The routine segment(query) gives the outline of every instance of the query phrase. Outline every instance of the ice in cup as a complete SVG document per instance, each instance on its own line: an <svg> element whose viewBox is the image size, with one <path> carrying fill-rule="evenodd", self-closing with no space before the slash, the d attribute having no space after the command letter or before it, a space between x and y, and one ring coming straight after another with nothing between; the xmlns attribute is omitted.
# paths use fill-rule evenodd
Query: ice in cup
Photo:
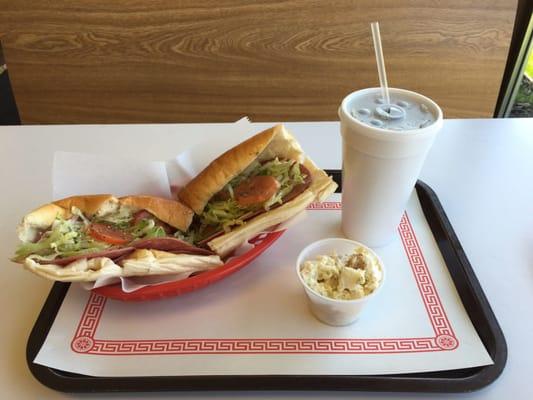
<svg viewBox="0 0 533 400"><path fill-rule="evenodd" d="M387 244L393 239L408 200L412 192L427 154L443 123L443 115L439 106L432 100L420 94L403 89L389 88L390 104L384 104L381 88L368 88L351 93L343 99L339 111L343 148L342 231L347 238L361 242L373 247L379 247Z"/></svg>
<svg viewBox="0 0 533 400"><path fill-rule="evenodd" d="M366 304L381 290L385 277L383 263L377 254L369 248L360 243L342 238L329 238L312 243L302 250L296 262L297 274L307 296L309 306L312 313L317 319L329 325L338 326L349 325L358 319Z"/></svg>

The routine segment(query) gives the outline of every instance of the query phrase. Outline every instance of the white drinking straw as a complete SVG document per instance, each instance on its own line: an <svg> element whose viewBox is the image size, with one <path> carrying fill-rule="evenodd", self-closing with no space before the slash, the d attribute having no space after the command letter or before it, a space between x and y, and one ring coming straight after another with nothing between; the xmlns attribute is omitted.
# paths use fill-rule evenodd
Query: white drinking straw
<svg viewBox="0 0 533 400"><path fill-rule="evenodd" d="M385 67L380 35L379 24L378 22L372 22L371 25L372 34L375 52L378 71L380 84L383 98L385 102L385 105L390 105L390 100Z"/></svg>

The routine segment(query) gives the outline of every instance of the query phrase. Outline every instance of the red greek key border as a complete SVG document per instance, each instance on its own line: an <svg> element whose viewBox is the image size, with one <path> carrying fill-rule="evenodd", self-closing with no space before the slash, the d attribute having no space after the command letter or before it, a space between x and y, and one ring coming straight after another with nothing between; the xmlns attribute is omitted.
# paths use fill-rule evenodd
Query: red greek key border
<svg viewBox="0 0 533 400"><path fill-rule="evenodd" d="M314 202L310 204L307 207L308 210L338 210L342 209L342 206L340 202Z"/></svg>
<svg viewBox="0 0 533 400"><path fill-rule="evenodd" d="M404 214L398 229L410 265L434 332L433 337L368 339L337 339L323 338L301 339L297 338L235 339L197 339L111 340L95 338L97 329L106 304L106 298L91 292L74 337L71 343L71 349L75 352L83 354L104 355L174 355L197 354L372 354L450 351L458 347L459 343L447 317L428 268L408 215ZM341 210L341 203L337 202L311 203L309 210Z"/></svg>

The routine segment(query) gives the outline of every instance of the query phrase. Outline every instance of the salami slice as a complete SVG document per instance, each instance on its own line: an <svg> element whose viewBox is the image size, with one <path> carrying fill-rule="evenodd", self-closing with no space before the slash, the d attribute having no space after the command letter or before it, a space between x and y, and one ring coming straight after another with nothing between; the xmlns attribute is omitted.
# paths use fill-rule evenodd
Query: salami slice
<svg viewBox="0 0 533 400"><path fill-rule="evenodd" d="M52 264L64 266L83 258L89 259L101 257L106 257L115 261L123 258L137 249L148 249L166 251L178 254L205 255L214 255L212 251L203 248L199 248L179 239L171 237L161 237L159 238L140 239L129 244L128 247L107 249L100 251L85 253L68 257L51 260L47 260L39 261L40 264Z"/></svg>
<svg viewBox="0 0 533 400"><path fill-rule="evenodd" d="M63 266L67 265L77 260L85 258L89 259L101 257L106 257L114 260L118 258L128 254L134 251L136 249L133 247L126 247L122 248L113 248L100 251L86 253L63 258L54 259L54 260L43 261L39 260L39 264L53 264Z"/></svg>
<svg viewBox="0 0 533 400"><path fill-rule="evenodd" d="M129 244L131 246L138 249L145 249L166 251L178 254L209 255L215 254L211 251L203 248L199 248L175 237L159 237L157 238L150 238L134 241Z"/></svg>

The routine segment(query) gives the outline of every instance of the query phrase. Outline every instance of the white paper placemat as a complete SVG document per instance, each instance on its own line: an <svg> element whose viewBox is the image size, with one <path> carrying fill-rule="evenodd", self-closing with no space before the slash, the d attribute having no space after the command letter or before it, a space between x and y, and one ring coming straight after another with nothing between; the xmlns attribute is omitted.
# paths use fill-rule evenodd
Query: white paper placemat
<svg viewBox="0 0 533 400"><path fill-rule="evenodd" d="M368 306L358 322L348 327L331 327L318 322L308 310L305 295L297 279L294 263L299 251L309 243L320 238L340 236L340 195L333 195L327 203L311 205L306 218L298 220L277 242L249 266L222 281L198 291L170 299L141 303L121 303L84 291L75 285L71 286L45 342L35 360L38 364L92 376L226 375L300 374L319 375L355 374L359 375L419 372L463 368L491 364L491 360L467 316L422 212L417 197L413 194L395 241L387 247L377 249L387 269L387 280L380 294Z"/></svg>

